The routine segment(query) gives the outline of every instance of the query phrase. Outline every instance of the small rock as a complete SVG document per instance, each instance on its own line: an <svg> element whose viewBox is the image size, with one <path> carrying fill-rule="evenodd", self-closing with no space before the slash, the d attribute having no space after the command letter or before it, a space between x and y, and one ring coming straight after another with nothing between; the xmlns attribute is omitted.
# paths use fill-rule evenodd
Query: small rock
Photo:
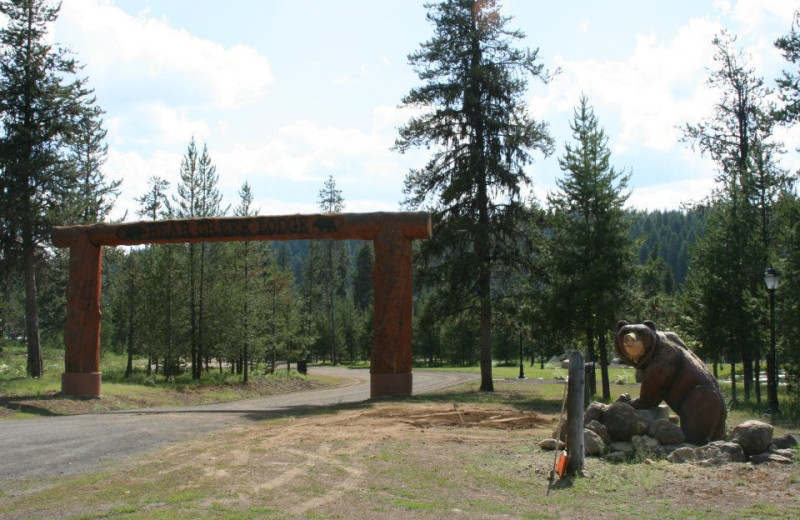
<svg viewBox="0 0 800 520"><path fill-rule="evenodd" d="M790 464L792 463L792 460L786 457L773 453L766 452L753 455L750 457L750 461L755 464L771 463Z"/></svg>
<svg viewBox="0 0 800 520"><path fill-rule="evenodd" d="M772 425L756 420L749 420L733 428L729 437L730 441L735 442L741 445L745 453L750 456L765 452L768 448L772 441L773 429Z"/></svg>
<svg viewBox="0 0 800 520"><path fill-rule="evenodd" d="M608 453L605 457L606 461L614 463L623 462L627 460L629 455L622 451L616 451Z"/></svg>
<svg viewBox="0 0 800 520"><path fill-rule="evenodd" d="M684 440L684 435L680 427L674 424L665 418L661 418L654 421L650 426L648 430L648 435L653 438L657 439L662 445L672 445L681 444Z"/></svg>
<svg viewBox="0 0 800 520"><path fill-rule="evenodd" d="M777 449L786 449L793 448L800 443L800 435L796 434L788 433L788 434L778 437L772 439L772 443L776 446Z"/></svg>
<svg viewBox="0 0 800 520"><path fill-rule="evenodd" d="M595 401L591 402L584 413L584 424L588 424L592 421L597 421L602 423L605 412L608 406L600 402Z"/></svg>
<svg viewBox="0 0 800 520"><path fill-rule="evenodd" d="M584 450L586 455L591 456L598 456L603 454L606 450L606 445L598 434L593 431L584 428Z"/></svg>
<svg viewBox="0 0 800 520"><path fill-rule="evenodd" d="M729 463L730 459L729 455L725 453L720 453L718 456L703 460L700 460L696 463L698 466L705 467L717 466Z"/></svg>
<svg viewBox="0 0 800 520"><path fill-rule="evenodd" d="M585 428L592 431L598 435L599 435L603 442L606 446L610 446L612 441L605 426L600 422L596 420L593 420L585 423Z"/></svg>
<svg viewBox="0 0 800 520"><path fill-rule="evenodd" d="M790 449L773 449L775 450L771 450L771 453L785 457L791 460L794 460L796 455L794 450Z"/></svg>
<svg viewBox="0 0 800 520"><path fill-rule="evenodd" d="M670 462L675 463L680 463L693 462L697 460L696 454L694 449L690 447L682 447L674 450L667 458Z"/></svg>
<svg viewBox="0 0 800 520"><path fill-rule="evenodd" d="M632 401L632 398L629 393L623 393L618 396L618 397L615 402L620 402L628 404Z"/></svg>
<svg viewBox="0 0 800 520"><path fill-rule="evenodd" d="M556 441L553 437L549 439L545 439L539 442L538 446L542 449L546 450L551 451L558 449L565 449L565 443L560 441Z"/></svg>

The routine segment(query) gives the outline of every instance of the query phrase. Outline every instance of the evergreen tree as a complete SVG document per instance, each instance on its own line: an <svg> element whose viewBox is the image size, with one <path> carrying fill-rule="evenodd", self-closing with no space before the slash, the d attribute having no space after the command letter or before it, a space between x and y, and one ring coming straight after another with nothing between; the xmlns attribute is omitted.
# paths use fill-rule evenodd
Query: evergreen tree
<svg viewBox="0 0 800 520"><path fill-rule="evenodd" d="M215 216L221 213L220 205L221 199L217 186L218 178L215 167L212 163L205 145L199 158L194 138L192 138L182 159L180 173L181 182L177 186L178 197L173 198L177 205L176 216L180 218L193 218ZM203 323L205 305L205 290L208 276L206 272L206 253L209 248L206 243L190 243L185 247L188 251L188 265L190 346L192 363L192 377L197 380L201 376L203 360L208 366L208 357L204 351L204 339L205 327Z"/></svg>
<svg viewBox="0 0 800 520"><path fill-rule="evenodd" d="M254 310L253 302L255 298L255 283L258 272L258 264L250 241L233 243L231 247L234 251L233 259L236 263L238 273L236 282L237 288L235 300L241 312L237 312L238 318L233 321L230 328L236 330L234 341L242 345L239 355L242 368L242 382L247 383L249 379L249 369L253 329L251 317ZM257 210L253 209L253 196L249 183L245 182L239 192L240 202L233 212L237 216L246 217L258 214Z"/></svg>
<svg viewBox="0 0 800 520"><path fill-rule="evenodd" d="M783 105L777 112L778 119L786 123L795 123L800 121L800 10L795 12L791 29L789 34L776 40L775 45L781 52L786 60L798 68L794 71L788 71L784 70L781 77L777 79L779 90L779 96Z"/></svg>
<svg viewBox="0 0 800 520"><path fill-rule="evenodd" d="M73 204L79 197L78 167L69 153L83 136L82 122L93 109L93 101L84 79L75 77L79 67L67 51L48 41L48 26L57 19L59 7L43 0L5 0L0 3L0 11L7 19L7 25L0 30L0 123L2 127L0 138L0 204L2 208L3 260L10 265L22 265L25 293L25 308L28 352L28 374L38 378L42 374L37 293L37 257L46 254L42 245L49 238L51 226L74 219L83 213L84 207Z"/></svg>
<svg viewBox="0 0 800 520"><path fill-rule="evenodd" d="M630 222L622 208L629 194L623 192L627 185L628 177L610 166L610 151L607 145L607 138L586 98L582 96L570 125L575 143L566 145L564 156L559 159L559 165L566 175L557 181L559 190L547 197L553 214L552 233L549 248L551 259L552 308L562 315L568 327L575 332L585 334L588 362L595 362L595 339L599 340L600 358L604 399L610 399L610 388L608 379L606 342L610 324L614 323L622 306L626 283L631 277L635 255L630 233ZM589 381L591 394L597 393L593 371Z"/></svg>
<svg viewBox="0 0 800 520"><path fill-rule="evenodd" d="M440 287L449 313L470 313L479 315L480 335L481 391L493 391L491 339L492 319L492 271L496 268L508 269L516 259L515 224L523 210L520 200L521 188L531 182L524 168L532 161L531 150L537 150L547 155L553 147L546 124L534 121L527 113L525 97L528 75L547 81L537 52L512 46L524 37L523 33L508 29L509 18L501 15L494 0L447 0L440 3L428 5L428 18L434 25L434 36L408 57L409 61L424 84L411 90L402 100L404 106L425 110L400 129L395 148L401 152L423 146L432 150L432 157L423 168L410 171L405 180L406 205L413 208L428 207L433 211L436 234L421 247L423 267L418 276L427 284Z"/></svg>
<svg viewBox="0 0 800 520"><path fill-rule="evenodd" d="M323 244L324 259L321 263L320 276L320 281L324 291L324 303L327 320L327 332L326 336L329 342L331 363L336 366L339 357L338 352L335 313L335 296L344 296L345 292L347 268L348 264L346 244L342 242L335 242L327 239ZM330 174L319 194L318 202L321 210L325 213L340 213L344 208L344 200L341 190L337 190L334 178Z"/></svg>
<svg viewBox="0 0 800 520"><path fill-rule="evenodd" d="M771 91L748 65L746 57L735 46L736 38L725 31L714 38L716 68L710 71L708 84L718 90L721 96L711 118L695 125L687 124L684 130L684 139L718 164L717 189L710 205L709 228L692 255L697 271L689 275L698 277L692 283L707 312L718 314L717 328L724 333L708 339L721 343L707 346L713 352L721 352L724 345L732 345L731 364L738 355L742 360L745 399L749 401L764 339L758 332L765 313L757 302L764 299L763 273L772 255L774 233L770 220L775 198L785 185L787 179L775 164L781 148L772 140L773 121L770 108L764 104ZM715 269L723 277L718 280L708 273L707 269ZM718 304L726 306L727 312L720 314Z"/></svg>

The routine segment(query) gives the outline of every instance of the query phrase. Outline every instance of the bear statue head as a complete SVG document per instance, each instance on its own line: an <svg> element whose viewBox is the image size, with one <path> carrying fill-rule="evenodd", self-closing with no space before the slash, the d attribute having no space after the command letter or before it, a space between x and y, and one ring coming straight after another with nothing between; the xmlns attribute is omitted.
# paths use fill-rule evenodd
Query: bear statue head
<svg viewBox="0 0 800 520"><path fill-rule="evenodd" d="M658 337L655 323L649 320L645 320L642 324L630 324L625 321L619 321L616 327L617 331L615 341L615 349L618 356L627 364L634 366L638 366L645 363L652 355L658 341Z"/></svg>

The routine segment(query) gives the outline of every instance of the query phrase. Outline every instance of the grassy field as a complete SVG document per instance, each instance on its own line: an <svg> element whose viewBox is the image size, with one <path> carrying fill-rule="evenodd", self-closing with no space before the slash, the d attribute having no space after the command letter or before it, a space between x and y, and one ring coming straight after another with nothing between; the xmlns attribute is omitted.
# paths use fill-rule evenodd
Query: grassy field
<svg viewBox="0 0 800 520"><path fill-rule="evenodd" d="M216 369L204 374L200 380L192 380L189 372L167 379L161 374L146 375L144 360L137 360L133 376L127 380L124 375L127 357L104 352L101 361L102 371L102 399L69 398L60 394L61 374L64 370L63 351L52 349L43 349L44 375L40 380L26 377L26 355L24 346L6 343L0 354L0 419L6 419L94 412L162 406L178 406L222 402L334 385L336 381L320 376L304 376L279 366L274 374L255 373L247 385L241 384L241 376L232 374L227 369L222 374Z"/></svg>

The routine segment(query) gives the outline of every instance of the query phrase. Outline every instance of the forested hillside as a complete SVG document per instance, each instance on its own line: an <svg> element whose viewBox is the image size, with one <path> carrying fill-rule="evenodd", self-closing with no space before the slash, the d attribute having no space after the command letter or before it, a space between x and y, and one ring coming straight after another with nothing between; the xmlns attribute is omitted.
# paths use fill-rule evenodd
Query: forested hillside
<svg viewBox="0 0 800 520"><path fill-rule="evenodd" d="M671 269L674 281L679 286L684 283L688 270L690 248L703 233L705 226L704 210L700 209L691 209L686 211L668 211L636 212L632 214L634 222L631 228L631 235L639 246L639 264L645 264L655 250Z"/></svg>

